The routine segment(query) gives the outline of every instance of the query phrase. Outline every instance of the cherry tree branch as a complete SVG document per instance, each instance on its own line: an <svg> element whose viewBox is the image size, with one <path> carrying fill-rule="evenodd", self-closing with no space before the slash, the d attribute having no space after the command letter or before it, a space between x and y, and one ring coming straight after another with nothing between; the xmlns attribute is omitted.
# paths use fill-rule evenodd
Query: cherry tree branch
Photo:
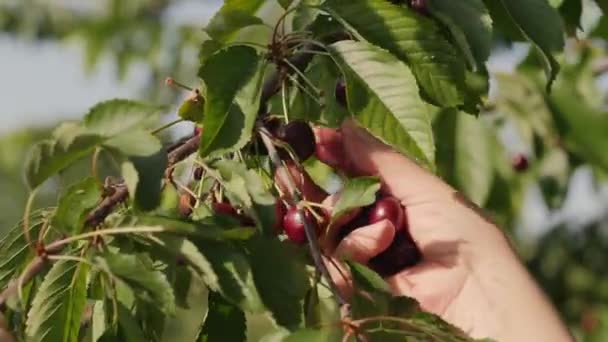
<svg viewBox="0 0 608 342"><path fill-rule="evenodd" d="M128 199L128 189L124 183L114 184L114 192L102 200L88 215L84 222L87 227L95 227L104 222L108 215L120 204ZM172 169L176 164L186 159L198 150L200 139L200 133L189 138L183 139L167 148L168 170ZM43 271L48 261L47 255L59 254L67 245L61 239L50 243L46 246L45 255L36 256L30 263L21 277L21 284L26 284ZM322 260L319 247L316 238L316 233L309 223L305 222L307 236L311 242L311 252L316 265L328 282L341 304L346 303L339 293L330 277L326 267ZM276 72L267 79L262 89L260 111L262 112L270 98L279 90L282 79L280 72ZM18 282L13 280L0 294L0 311L5 311L7 299L17 291ZM309 53L296 54L289 62L300 69L304 69L312 59L313 55ZM270 142L269 152L272 148L276 156L276 151ZM304 50L314 50L315 46L310 46Z"/></svg>

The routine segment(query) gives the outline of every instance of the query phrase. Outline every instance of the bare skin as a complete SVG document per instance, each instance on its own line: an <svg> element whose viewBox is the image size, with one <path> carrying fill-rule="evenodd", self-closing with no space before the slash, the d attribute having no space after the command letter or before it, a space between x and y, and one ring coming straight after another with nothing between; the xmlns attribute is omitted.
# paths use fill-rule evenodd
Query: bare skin
<svg viewBox="0 0 608 342"><path fill-rule="evenodd" d="M387 279L395 295L406 295L417 299L425 310L435 313L477 339L487 337L500 341L572 341L572 338L549 302L519 260L501 230L483 215L480 210L443 181L411 160L393 151L351 122L346 122L340 130L316 129L318 147L324 151L317 156L327 163L351 175L376 175L382 180L382 193L397 197L405 208L411 234L423 255L422 262ZM388 247L395 233L395 228L387 220L352 231L335 249L334 256L338 260L345 257L365 263ZM324 199L323 193L308 184L303 184L308 199L331 205L335 200L335 195ZM336 282L342 290L348 292L348 283L330 266Z"/></svg>

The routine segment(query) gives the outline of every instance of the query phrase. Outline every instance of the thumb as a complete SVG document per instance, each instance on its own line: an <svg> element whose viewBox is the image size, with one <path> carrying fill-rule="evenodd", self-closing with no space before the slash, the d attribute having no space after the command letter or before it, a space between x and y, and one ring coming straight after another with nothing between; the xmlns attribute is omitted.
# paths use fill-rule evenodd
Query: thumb
<svg viewBox="0 0 608 342"><path fill-rule="evenodd" d="M388 193L400 199L404 205L428 202L443 197L452 195L454 191L440 179L411 160L375 138L364 129L360 127L352 120L348 120L343 123L341 130L344 152L345 156L348 160L351 171L359 175L373 175L379 177L383 185L383 192Z"/></svg>

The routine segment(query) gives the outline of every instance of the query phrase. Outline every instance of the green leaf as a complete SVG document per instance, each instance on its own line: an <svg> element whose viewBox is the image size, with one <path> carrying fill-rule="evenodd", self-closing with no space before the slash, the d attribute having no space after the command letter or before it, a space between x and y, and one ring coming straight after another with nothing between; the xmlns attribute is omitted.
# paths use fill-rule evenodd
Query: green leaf
<svg viewBox="0 0 608 342"><path fill-rule="evenodd" d="M207 241L196 241L196 244L201 254L209 261L218 281L217 288L214 288L212 283L208 283L210 290L221 293L224 298L232 303L249 312L256 312L264 308L254 282L250 264L244 254L239 250L230 244Z"/></svg>
<svg viewBox="0 0 608 342"><path fill-rule="evenodd" d="M328 0L325 4L329 11L337 16L351 27L355 33L371 43L389 51L403 61L408 63L425 95L438 105L449 107L454 107L464 104L464 98L462 91L465 77L465 64L458 54L456 50L443 36L438 25L432 20L413 12L405 6L398 6L384 0Z"/></svg>
<svg viewBox="0 0 608 342"><path fill-rule="evenodd" d="M108 328L108 322L105 304L104 300L99 300L94 302L92 310L91 320L88 325L87 330L85 334L84 342L95 342L101 339L101 338L106 332Z"/></svg>
<svg viewBox="0 0 608 342"><path fill-rule="evenodd" d="M408 67L389 53L372 45L363 42L341 41L330 46L330 50L343 69L346 81L348 106L358 122L375 136L393 147L398 151L409 156L430 169L434 169L434 145L430 119L427 106L420 98L415 80Z"/></svg>
<svg viewBox="0 0 608 342"><path fill-rule="evenodd" d="M138 217L138 223L151 226L158 226L162 228L163 232L189 236L199 239L219 241L226 240L247 240L256 232L250 227L241 227L233 220L220 220L215 217L207 218L197 222L189 222L171 218L159 216L143 215Z"/></svg>
<svg viewBox="0 0 608 342"><path fill-rule="evenodd" d="M33 189L37 187L52 176L60 172L75 162L83 158L92 152L97 145L102 141L102 137L86 134L77 136L72 139L45 140L35 145L30 151L26 161L25 173L25 177L29 187Z"/></svg>
<svg viewBox="0 0 608 342"><path fill-rule="evenodd" d="M202 135L199 153L204 157L213 154L220 154L230 152L243 147L250 140L256 116L258 111L262 85L264 68L261 58L253 48L242 46L235 46L224 49L210 57L200 70L199 75L203 80L206 86L205 99L205 105L203 125L205 129Z"/></svg>
<svg viewBox="0 0 608 342"><path fill-rule="evenodd" d="M290 7L294 0L277 0L279 3L284 9L288 9Z"/></svg>
<svg viewBox="0 0 608 342"><path fill-rule="evenodd" d="M479 70L485 69L485 63L490 53L492 42L492 20L486 7L482 0L463 0L459 1L445 0L432 0L428 2L428 7L432 15L440 20L450 31L454 39L467 58L473 61L472 65L476 65Z"/></svg>
<svg viewBox="0 0 608 342"><path fill-rule="evenodd" d="M133 156L123 162L121 166L121 171L130 195L139 209L146 211L154 209L160 205L161 195L162 190L161 185L167 163L167 153L163 150L159 150L152 155L144 157Z"/></svg>
<svg viewBox="0 0 608 342"><path fill-rule="evenodd" d="M72 261L59 260L55 263L42 282L33 300L31 308L28 314L25 331L29 341L70 342L78 341L81 317L86 304L86 281L88 270L88 266Z"/></svg>
<svg viewBox="0 0 608 342"><path fill-rule="evenodd" d="M214 39L221 42L227 42L238 33L238 31L248 26L257 25L262 25L263 21L259 18L255 16L256 12L264 5L265 0L226 0L221 8L210 21L204 30Z"/></svg>
<svg viewBox="0 0 608 342"><path fill-rule="evenodd" d="M367 206L375 202L376 198L376 194L380 189L381 184L378 178L374 177L359 177L357 178L352 178L347 180L333 209L332 212L331 222L334 222L345 214L354 209Z"/></svg>
<svg viewBox="0 0 608 342"><path fill-rule="evenodd" d="M564 0L559 8L559 11L564 21L567 31L571 35L575 35L577 29L581 28L581 24L582 14L583 9L582 0Z"/></svg>
<svg viewBox="0 0 608 342"><path fill-rule="evenodd" d="M26 263L33 255L25 237L23 226L23 222L19 222L9 231L3 237L0 241L0 288L5 288L11 279L17 276ZM42 210L37 210L30 217L29 227L30 227L29 233L32 238L36 238L41 228L44 223L46 212Z"/></svg>
<svg viewBox="0 0 608 342"><path fill-rule="evenodd" d="M305 329L299 330L288 336L281 341L286 342L306 342L310 341L319 342L330 342L337 341L341 340L343 334L341 329L329 327L319 330L309 329Z"/></svg>
<svg viewBox="0 0 608 342"><path fill-rule="evenodd" d="M271 311L276 323L289 329L296 329L302 322L302 303L309 286L309 282L304 261L291 246L272 238L260 238L249 241L248 245L250 262L256 287L264 304Z"/></svg>
<svg viewBox="0 0 608 342"><path fill-rule="evenodd" d="M161 342L187 342L196 341L205 319L208 309L207 296L208 298L208 291L201 279L194 274L188 284L180 284L184 286L182 295L184 296L184 303L177 306L176 312L175 316L165 316L165 319ZM182 268L181 270L189 273L189 270ZM182 280L176 278L176 282Z"/></svg>
<svg viewBox="0 0 608 342"><path fill-rule="evenodd" d="M161 236L153 241L168 251L176 258L181 258L185 259L185 262L193 268L208 287L214 291L220 291L220 286L218 276L215 272L211 263L198 249L194 243L184 238L171 236Z"/></svg>
<svg viewBox="0 0 608 342"><path fill-rule="evenodd" d="M145 300L150 300L159 306L159 309L168 314L173 314L175 311L175 299L173 290L165 275L161 271L154 269L152 265L148 263L144 255L124 254L112 254L108 253L101 257L97 258L98 263L104 267L115 277L125 283L133 289L135 295Z"/></svg>
<svg viewBox="0 0 608 342"><path fill-rule="evenodd" d="M461 191L471 200L475 203L482 206L488 198L493 179L492 151L489 143L487 129L480 120L468 114L452 110L443 110L434 122L435 137L441 137L437 145L437 151L438 169L441 176L457 189Z"/></svg>
<svg viewBox="0 0 608 342"><path fill-rule="evenodd" d="M198 341L203 342L240 342L246 340L246 325L245 314L240 309L224 299L220 294L213 292L209 292L208 302L209 304L209 310L200 337Z"/></svg>
<svg viewBox="0 0 608 342"><path fill-rule="evenodd" d="M329 127L339 127L343 121L349 114L342 104L338 104L334 95L337 81L342 76L340 70L330 56L315 56L312 60L305 72L306 77L321 91L327 95L317 98L312 99L310 94L298 88L293 88L290 103L289 113L290 119L301 119L307 121L311 121ZM272 110L280 113L283 109L279 103L277 110L273 106Z"/></svg>
<svg viewBox="0 0 608 342"><path fill-rule="evenodd" d="M131 311L121 303L118 303L118 311L117 309L119 327L117 336L113 338L109 338L107 342L114 341L137 342L143 342L148 340L144 336L144 332Z"/></svg>
<svg viewBox="0 0 608 342"><path fill-rule="evenodd" d="M129 100L115 99L99 103L93 107L85 117L83 121L84 126L90 133L107 137L112 137L126 132L130 132L134 129L143 128L148 124L157 119L159 115L168 110L165 106L152 105Z"/></svg>
<svg viewBox="0 0 608 342"><path fill-rule="evenodd" d="M234 204L242 207L247 215L253 218L261 228L261 231L267 234L274 234L275 218L275 198L265 186L262 178L256 171L246 168L244 164L240 164L233 161L225 160L221 160L211 165L217 169L222 179L222 185L226 191L226 195L230 200Z"/></svg>
<svg viewBox="0 0 608 342"><path fill-rule="evenodd" d="M559 63L555 60L555 55L562 52L564 47L564 38L563 23L556 9L552 8L546 0L485 0L486 4L493 3L494 8L500 8L508 14L512 21L526 38L539 50L541 60L543 64L547 78L547 89L549 89L559 70Z"/></svg>
<svg viewBox="0 0 608 342"><path fill-rule="evenodd" d="M377 273L362 265L354 262L347 261L350 269L353 282L354 293L351 302L353 318L359 318L382 315L389 315L390 301L392 296L388 285Z"/></svg>
<svg viewBox="0 0 608 342"><path fill-rule="evenodd" d="M89 177L69 186L59 199L58 206L53 218L53 227L64 232L77 233L81 232L87 215L90 209L94 208L101 196L101 185L95 178Z"/></svg>
<svg viewBox="0 0 608 342"><path fill-rule="evenodd" d="M123 155L138 157L145 157L153 155L162 149L162 144L160 140L149 132L140 129L136 129L131 131L120 134L110 139L102 144L105 146L121 152Z"/></svg>
<svg viewBox="0 0 608 342"><path fill-rule="evenodd" d="M563 137L565 144L570 152L599 167L608 170L608 155L605 149L608 143L608 115L604 112L588 105L573 87L571 83L565 80L556 85L553 93L549 99L550 103L553 108L553 115L561 137Z"/></svg>

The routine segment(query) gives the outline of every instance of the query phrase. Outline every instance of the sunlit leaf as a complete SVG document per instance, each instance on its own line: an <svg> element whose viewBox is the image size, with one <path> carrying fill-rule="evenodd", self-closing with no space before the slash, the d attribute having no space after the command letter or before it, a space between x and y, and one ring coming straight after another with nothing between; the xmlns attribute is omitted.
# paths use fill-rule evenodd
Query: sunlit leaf
<svg viewBox="0 0 608 342"><path fill-rule="evenodd" d="M199 75L203 80L206 86L205 97L205 116L203 121L204 131L202 135L199 153L203 156L230 152L242 147L250 140L256 115L258 111L262 85L263 65L261 58L253 48L241 46L234 46L221 51L209 58L199 71Z"/></svg>
<svg viewBox="0 0 608 342"><path fill-rule="evenodd" d="M249 258L255 283L264 305L271 311L276 322L280 325L292 330L299 326L302 320L302 302L308 289L308 277L304 262L289 245L284 244L273 238L265 239L252 239L248 245L250 253Z"/></svg>
<svg viewBox="0 0 608 342"><path fill-rule="evenodd" d="M407 66L392 55L384 50L363 42L347 41L342 41L332 45L330 49L333 55L339 62L345 74L347 90L348 108L358 122L375 136L400 152L409 156L429 168L434 169L434 145L428 109L427 105L420 98L415 79Z"/></svg>
<svg viewBox="0 0 608 342"><path fill-rule="evenodd" d="M143 255L125 254L115 254L107 253L102 257L97 258L98 263L107 269L113 276L122 281L132 288L137 296L147 300L150 300L157 304L162 311L168 314L173 314L175 311L175 298L172 288L165 275L159 270L154 269L146 261Z"/></svg>
<svg viewBox="0 0 608 342"><path fill-rule="evenodd" d="M456 106L464 104L464 97L462 92L464 81L465 63L458 55L456 50L443 36L438 25L431 20L412 11L405 6L398 6L384 0L329 0L324 4L328 9L352 27L354 32L371 43L387 50L409 65L425 95L438 105L445 106Z"/></svg>
<svg viewBox="0 0 608 342"><path fill-rule="evenodd" d="M434 123L435 136L440 138L437 144L437 153L438 169L441 176L463 193L476 204L483 205L489 194L493 179L492 153L488 138L488 130L480 120L468 114L456 111L446 110L441 113Z"/></svg>
<svg viewBox="0 0 608 342"><path fill-rule="evenodd" d="M101 185L97 179L93 178L87 178L68 187L60 198L58 206L53 217L53 222L54 228L59 229L65 232L79 233L82 229L88 211L94 207L99 202L101 195Z"/></svg>
<svg viewBox="0 0 608 342"><path fill-rule="evenodd" d="M428 7L432 15L436 17L448 27L454 39L467 58L473 61L472 65L476 65L478 69L484 69L486 61L489 55L492 44L492 20L486 7L482 0L464 0L460 1L442 0L432 0L428 2Z"/></svg>
<svg viewBox="0 0 608 342"><path fill-rule="evenodd" d="M55 263L40 285L32 303L26 322L26 334L29 340L33 341L66 342L74 342L78 341L81 317L86 304L86 279L89 267L73 261L62 260Z"/></svg>

